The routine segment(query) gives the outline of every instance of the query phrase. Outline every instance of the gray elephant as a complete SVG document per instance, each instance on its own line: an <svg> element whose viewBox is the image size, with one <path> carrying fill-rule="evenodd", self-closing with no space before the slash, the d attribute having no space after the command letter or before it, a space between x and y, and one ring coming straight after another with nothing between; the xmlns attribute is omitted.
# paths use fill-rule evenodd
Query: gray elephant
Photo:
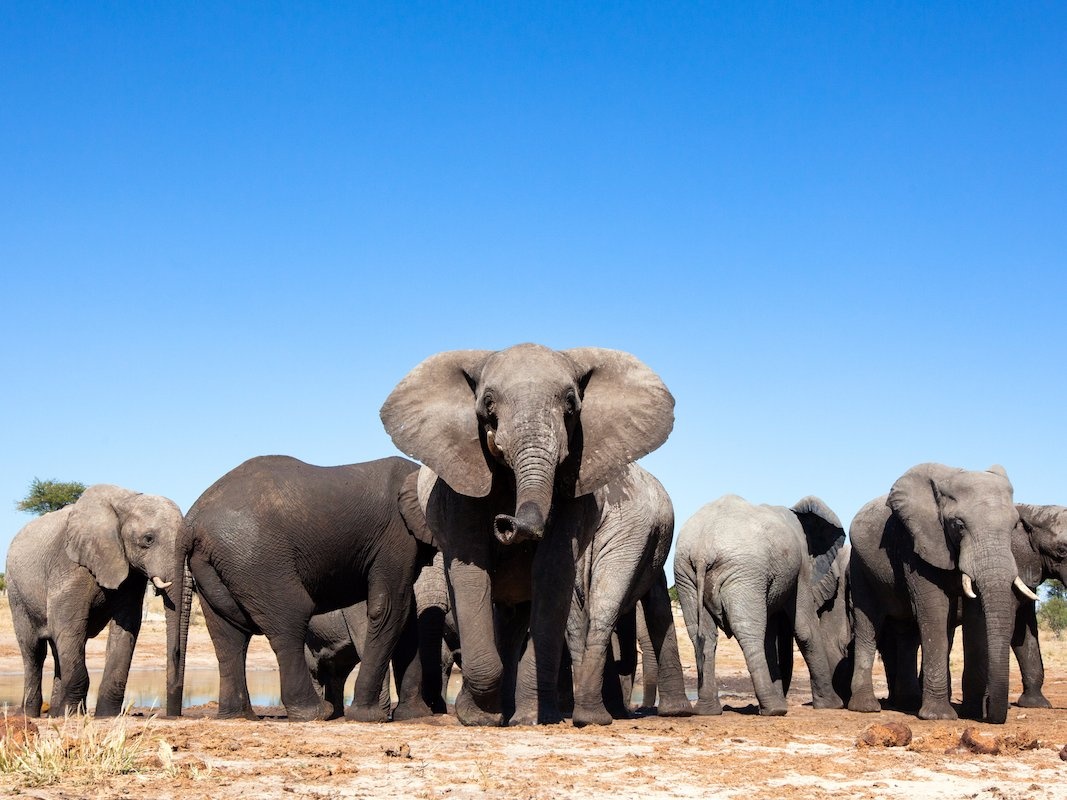
<svg viewBox="0 0 1067 800"><path fill-rule="evenodd" d="M444 558L463 652L464 685L455 705L458 718L465 724L503 724L505 686L518 656L513 723L551 723L561 720L557 683L577 564L601 518L603 497L629 464L664 443L673 425L673 398L652 370L628 353L597 348L558 351L526 343L501 351L456 351L436 354L415 367L392 392L381 409L382 422L398 448L426 464L419 477L419 499Z"/></svg>
<svg viewBox="0 0 1067 800"><path fill-rule="evenodd" d="M253 717L244 668L250 636L265 633L279 661L282 700L290 720L326 719L335 713L314 690L304 652L311 615L368 601L368 631L354 696L345 716L362 721L385 721L378 697L391 658L399 700L392 719L406 719L431 713L422 701L412 585L420 565L429 561L433 554L410 534L399 506L405 480L416 475L417 464L395 457L346 466L318 467L282 455L250 459L219 479L196 500L186 517L188 532L180 556L187 559L219 662L220 678L219 718ZM185 641L168 653L175 681L168 680L168 714L180 715Z"/></svg>
<svg viewBox="0 0 1067 800"><path fill-rule="evenodd" d="M668 494L656 478L636 464L631 464L624 476L611 484L611 489L595 492L603 514L588 548L579 555L577 577L567 628L567 639L573 666L574 698L573 721L576 726L611 723L613 716L605 704L605 673L618 683L614 660L609 658L612 634L621 623L634 631L627 638L632 651L636 633L635 610L640 600L650 648L658 665L659 715L666 716L690 715L693 711L686 695L664 566L673 539L674 511ZM615 715L626 715L622 694L611 685L610 691L618 696L621 708L616 708ZM656 702L655 694L647 699L649 705Z"/></svg>
<svg viewBox="0 0 1067 800"><path fill-rule="evenodd" d="M912 468L895 482L890 493L867 504L857 514L849 531L853 549L850 567L855 616L855 665L849 709L856 711L875 712L882 708L873 693L872 674L876 645L894 644L889 655L883 654L891 687L899 687L895 701L905 706L909 702L907 680L914 671L914 642L922 642L922 679L920 719L957 719L950 701L949 651L956 620L963 619L965 632L964 703L978 717L987 698L986 719L1003 724L1007 715L1008 657L1015 615L1014 589L1028 591L1020 579L1011 548L1012 532L1019 521L1011 484L1001 467L975 472L927 462ZM896 627L893 636L886 636L887 623Z"/></svg>
<svg viewBox="0 0 1067 800"><path fill-rule="evenodd" d="M83 710L89 686L85 657L85 643L109 625L107 654L96 706L98 716L114 716L121 712L129 670L141 624L143 600L148 580L165 598L168 645L178 640L177 595L171 593L175 578L175 546L184 526L181 510L167 498L135 492L112 485L100 484L89 487L75 503L29 522L13 539L8 553L6 573L12 618L24 665L24 707L26 715L39 716L43 702L41 681L46 649L51 648L55 666L50 712L52 717Z"/></svg>
<svg viewBox="0 0 1067 800"><path fill-rule="evenodd" d="M1035 596L1039 585L1045 580L1054 579L1067 585L1067 506L1016 504L1021 519L1012 534L1012 550L1022 581ZM1043 694L1044 668L1039 644L1035 601L1024 595L1016 599L1017 604L1012 647L1020 668L1023 690L1018 700L1018 706L1047 708L1051 705Z"/></svg>
<svg viewBox="0 0 1067 800"><path fill-rule="evenodd" d="M360 654L365 646L368 626L367 603L363 601L348 607L314 615L309 620L308 631L305 641L305 658L317 693L333 710L331 718L343 716L345 682L361 660ZM379 696L379 708L387 715L391 708L390 679L387 671Z"/></svg>
<svg viewBox="0 0 1067 800"><path fill-rule="evenodd" d="M819 624L819 636L822 641L833 680L834 690L846 704L851 696L851 685L854 663L854 637L852 621L851 592L849 577L849 564L851 556L851 545L846 542L840 549L832 562L828 576L820 585L817 600L821 602L817 609Z"/></svg>
<svg viewBox="0 0 1067 800"><path fill-rule="evenodd" d="M730 494L700 508L680 531L675 558L675 582L683 614L696 653L698 677L697 714L722 714L715 674L717 628L734 637L742 648L762 715L784 715L787 710L786 699L792 672L792 639L796 639L810 673L814 708L841 708L843 703L832 687L832 673L820 634L817 610L838 586L832 567L846 536L838 519L818 498L806 497L791 508L753 504Z"/></svg>

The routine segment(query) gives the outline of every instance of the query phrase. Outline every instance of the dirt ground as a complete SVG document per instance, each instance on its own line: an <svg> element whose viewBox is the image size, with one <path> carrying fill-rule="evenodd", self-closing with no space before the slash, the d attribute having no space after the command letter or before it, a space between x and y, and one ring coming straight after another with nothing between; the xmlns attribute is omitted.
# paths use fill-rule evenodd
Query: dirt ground
<svg viewBox="0 0 1067 800"><path fill-rule="evenodd" d="M1046 637L1046 693L1055 707L1049 711L1011 707L1006 725L926 722L893 711L866 716L845 711L812 711L804 664L798 656L787 717L759 718L741 653L732 639L719 642L719 677L727 710L721 717L662 718L651 716L580 730L568 724L533 728L475 729L460 727L452 717L376 725L347 722L287 723L280 708L262 708L262 721L215 721L211 705L189 710L184 718L168 720L136 707L128 718L92 723L104 732L124 725L128 747L135 751L135 769L128 774L99 777L74 773L51 785L35 786L17 774L0 775L0 795L43 798L121 798L173 790L188 798L463 798L489 796L505 798L782 798L978 798L985 800L1067 798L1067 763L1060 755L1067 742L1067 642ZM164 658L164 623L151 620L144 625L133 669L160 669ZM902 722L913 736L907 746L862 746L856 743L868 726ZM22 672L6 607L0 610L0 674ZM192 628L189 665L214 665L214 655L203 625ZM276 666L264 639L256 637L250 656L250 670L270 670ZM692 651L680 625L679 632L689 688L695 688ZM73 723L40 721L42 736L61 736ZM90 644L91 665L102 665L105 635ZM1012 697L1019 695L1019 676L1013 661Z"/></svg>

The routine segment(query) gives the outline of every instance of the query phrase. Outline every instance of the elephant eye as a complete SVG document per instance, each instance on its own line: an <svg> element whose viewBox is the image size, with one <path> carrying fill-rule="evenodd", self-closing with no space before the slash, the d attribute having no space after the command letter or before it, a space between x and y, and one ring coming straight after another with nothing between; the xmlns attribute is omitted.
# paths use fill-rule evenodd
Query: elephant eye
<svg viewBox="0 0 1067 800"><path fill-rule="evenodd" d="M147 533L142 537L142 541L141 543L142 547L149 547L154 543L155 539L155 535L152 533Z"/></svg>
<svg viewBox="0 0 1067 800"><path fill-rule="evenodd" d="M578 399L576 394L572 389L566 393L564 400L564 414L569 417L574 415L578 410Z"/></svg>
<svg viewBox="0 0 1067 800"><path fill-rule="evenodd" d="M494 427L496 424L496 404L494 394L490 391L486 391L483 395L481 403L483 414Z"/></svg>

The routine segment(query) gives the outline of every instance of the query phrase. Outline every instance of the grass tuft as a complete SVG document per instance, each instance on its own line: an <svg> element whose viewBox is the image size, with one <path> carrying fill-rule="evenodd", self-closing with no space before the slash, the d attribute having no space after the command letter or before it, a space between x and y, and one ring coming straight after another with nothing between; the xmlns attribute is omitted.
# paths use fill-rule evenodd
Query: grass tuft
<svg viewBox="0 0 1067 800"><path fill-rule="evenodd" d="M62 721L38 722L38 731L22 736L5 735L0 740L0 774L15 777L28 786L41 786L59 783L94 783L109 776L132 774L150 766L151 746L147 735L152 719L147 720L142 731L129 732L129 717L119 717L114 722L101 723L89 715L67 715ZM19 723L13 718L9 719L5 710L3 723L7 731L18 731Z"/></svg>

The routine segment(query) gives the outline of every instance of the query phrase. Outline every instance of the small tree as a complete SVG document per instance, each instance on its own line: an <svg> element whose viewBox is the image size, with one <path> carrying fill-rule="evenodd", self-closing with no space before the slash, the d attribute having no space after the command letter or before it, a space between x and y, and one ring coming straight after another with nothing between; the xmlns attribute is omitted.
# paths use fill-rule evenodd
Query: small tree
<svg viewBox="0 0 1067 800"><path fill-rule="evenodd" d="M17 503L17 509L21 511L40 515L60 509L75 502L86 489L85 485L79 482L62 482L54 480L42 480L35 477L32 481L26 497Z"/></svg>
<svg viewBox="0 0 1067 800"><path fill-rule="evenodd" d="M1053 632L1057 638L1061 638L1063 632L1067 627L1067 588L1059 580L1050 580L1044 585L1048 596L1039 606L1037 610L1037 615L1039 623Z"/></svg>

